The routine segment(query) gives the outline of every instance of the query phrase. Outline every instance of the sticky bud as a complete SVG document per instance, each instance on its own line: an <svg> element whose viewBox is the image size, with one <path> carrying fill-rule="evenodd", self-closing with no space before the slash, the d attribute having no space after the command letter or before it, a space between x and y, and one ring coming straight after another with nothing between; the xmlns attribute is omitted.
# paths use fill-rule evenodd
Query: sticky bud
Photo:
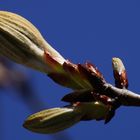
<svg viewBox="0 0 140 140"><path fill-rule="evenodd" d="M113 72L115 80L115 83L116 87L121 88L128 88L128 81L126 71L123 63L121 59L117 58L112 58L112 62Z"/></svg>

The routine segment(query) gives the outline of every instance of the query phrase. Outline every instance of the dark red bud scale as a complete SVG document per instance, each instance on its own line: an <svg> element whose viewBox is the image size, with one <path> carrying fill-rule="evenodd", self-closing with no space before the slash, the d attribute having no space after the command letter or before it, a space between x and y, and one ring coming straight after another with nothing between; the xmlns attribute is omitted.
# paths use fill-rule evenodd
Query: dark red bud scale
<svg viewBox="0 0 140 140"><path fill-rule="evenodd" d="M79 91L75 91L64 96L61 100L63 101L72 103L77 102L90 102L95 101L95 98L93 96L91 91L89 90L77 90Z"/></svg>
<svg viewBox="0 0 140 140"><path fill-rule="evenodd" d="M90 72L95 74L96 75L98 76L96 77L102 78L100 79L104 80L102 73L100 72L96 66L88 62L86 63L86 67Z"/></svg>
<svg viewBox="0 0 140 140"><path fill-rule="evenodd" d="M101 91L103 87L106 82L99 72L98 73L94 67L93 66L91 70L91 65L88 64L87 66L87 64L85 65L78 64L78 68L80 72L81 73L88 79L89 83L91 83L92 86L95 91L101 90L99 91Z"/></svg>
<svg viewBox="0 0 140 140"><path fill-rule="evenodd" d="M70 79L74 79L72 80L76 82L75 83L81 87L81 89L91 89L92 87L92 86L89 82L87 78L80 72L78 67L79 63L78 65L74 64L67 60L65 63L64 61L63 68L67 74L72 78Z"/></svg>
<svg viewBox="0 0 140 140"><path fill-rule="evenodd" d="M47 65L50 66L50 72L56 71L54 72L62 70L61 68L61 64L56 60L55 59L49 52L45 51L44 50L44 55L46 62Z"/></svg>
<svg viewBox="0 0 140 140"><path fill-rule="evenodd" d="M65 71L73 74L78 72L77 67L77 65L72 63L68 60L65 62L64 61L63 68Z"/></svg>

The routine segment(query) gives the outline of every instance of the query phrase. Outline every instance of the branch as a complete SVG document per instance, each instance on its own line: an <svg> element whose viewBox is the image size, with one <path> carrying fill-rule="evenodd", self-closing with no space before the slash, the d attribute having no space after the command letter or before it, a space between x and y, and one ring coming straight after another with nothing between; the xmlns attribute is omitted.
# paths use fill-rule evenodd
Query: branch
<svg viewBox="0 0 140 140"><path fill-rule="evenodd" d="M114 58L113 61L114 76L116 83L117 88L107 83L106 82L102 75L95 66L88 63L84 65L76 65L70 62L65 60L57 51L48 44L37 29L28 21L22 17L18 15L8 12L0 11L0 55L5 56L14 61L21 64L32 68L47 74L51 78L57 83L75 90L86 89L91 91L95 89L100 90L103 85L103 89L100 94L106 95L112 98L118 98L121 105L130 106L140 106L140 95L123 88L128 88L128 83L125 69L120 59Z"/></svg>

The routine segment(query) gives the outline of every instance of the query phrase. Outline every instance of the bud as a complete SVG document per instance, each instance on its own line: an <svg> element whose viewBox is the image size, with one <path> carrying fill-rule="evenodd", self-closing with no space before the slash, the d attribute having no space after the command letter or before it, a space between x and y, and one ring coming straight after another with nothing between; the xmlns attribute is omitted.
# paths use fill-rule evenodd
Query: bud
<svg viewBox="0 0 140 140"><path fill-rule="evenodd" d="M122 63L121 59L117 58L112 58L113 73L114 74L115 82L116 87L121 88L128 88L128 81L126 72L123 62Z"/></svg>
<svg viewBox="0 0 140 140"><path fill-rule="evenodd" d="M109 106L97 101L93 102L83 102L75 103L66 107L60 108L54 108L41 111L32 115L27 118L23 125L25 128L33 132L42 133L47 134L56 133L70 127L75 124L82 120L84 121L91 120L105 120L106 116L107 115L110 108Z"/></svg>
<svg viewBox="0 0 140 140"><path fill-rule="evenodd" d="M71 62L67 61L54 49L46 42L38 30L28 21L22 17L16 14L8 12L0 11L0 55L1 55L5 56L14 61L18 63L32 68L48 74L49 77L59 84L73 89L92 88L91 84L79 73L77 65L71 63Z"/></svg>
<svg viewBox="0 0 140 140"><path fill-rule="evenodd" d="M1 55L5 56L14 61L18 63L32 68L48 74L49 77L59 84L73 89L85 89L102 88L102 87L105 82L105 81L102 75L98 70L98 69L89 63L87 63L83 66L79 64L78 65L74 64L69 61L65 60L61 55L46 42L38 30L28 21L22 17L13 13L8 12L0 11L0 55Z"/></svg>

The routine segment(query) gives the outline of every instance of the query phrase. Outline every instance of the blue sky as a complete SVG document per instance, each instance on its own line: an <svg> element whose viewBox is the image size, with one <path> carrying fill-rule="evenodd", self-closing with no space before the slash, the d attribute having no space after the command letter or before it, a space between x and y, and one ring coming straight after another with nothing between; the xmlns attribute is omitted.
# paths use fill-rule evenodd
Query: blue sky
<svg viewBox="0 0 140 140"><path fill-rule="evenodd" d="M0 3L0 10L4 10L14 12L23 16L33 23L40 31L48 42L65 57L76 63L83 63L88 60L92 62L100 69L107 81L113 83L113 79L111 63L112 56L119 57L123 60L128 72L129 84L129 89L140 93L140 61L140 2L137 0L97 0L99 1L91 0L50 0L39 1L37 0L26 0L22 1L16 0L5 0ZM110 123L106 125L101 122L92 121L79 123L71 128L66 130L71 140L100 139L114 140L123 139L131 140L134 139L138 139L140 136L139 130L140 126L140 108L128 107L122 107L117 111L116 115ZM15 140L23 139L44 140L51 140L53 136L36 134L25 130L22 126L24 119L31 113L28 108L17 96L13 96L13 91L6 90L1 92L0 107L2 111L2 116L0 136L4 140L14 139ZM26 69L22 67L21 69L27 73L31 79L31 85L38 94L38 98L43 102L46 107L49 105L50 107L66 105L59 100L70 90L57 85L44 74L38 72L27 68Z"/></svg>

